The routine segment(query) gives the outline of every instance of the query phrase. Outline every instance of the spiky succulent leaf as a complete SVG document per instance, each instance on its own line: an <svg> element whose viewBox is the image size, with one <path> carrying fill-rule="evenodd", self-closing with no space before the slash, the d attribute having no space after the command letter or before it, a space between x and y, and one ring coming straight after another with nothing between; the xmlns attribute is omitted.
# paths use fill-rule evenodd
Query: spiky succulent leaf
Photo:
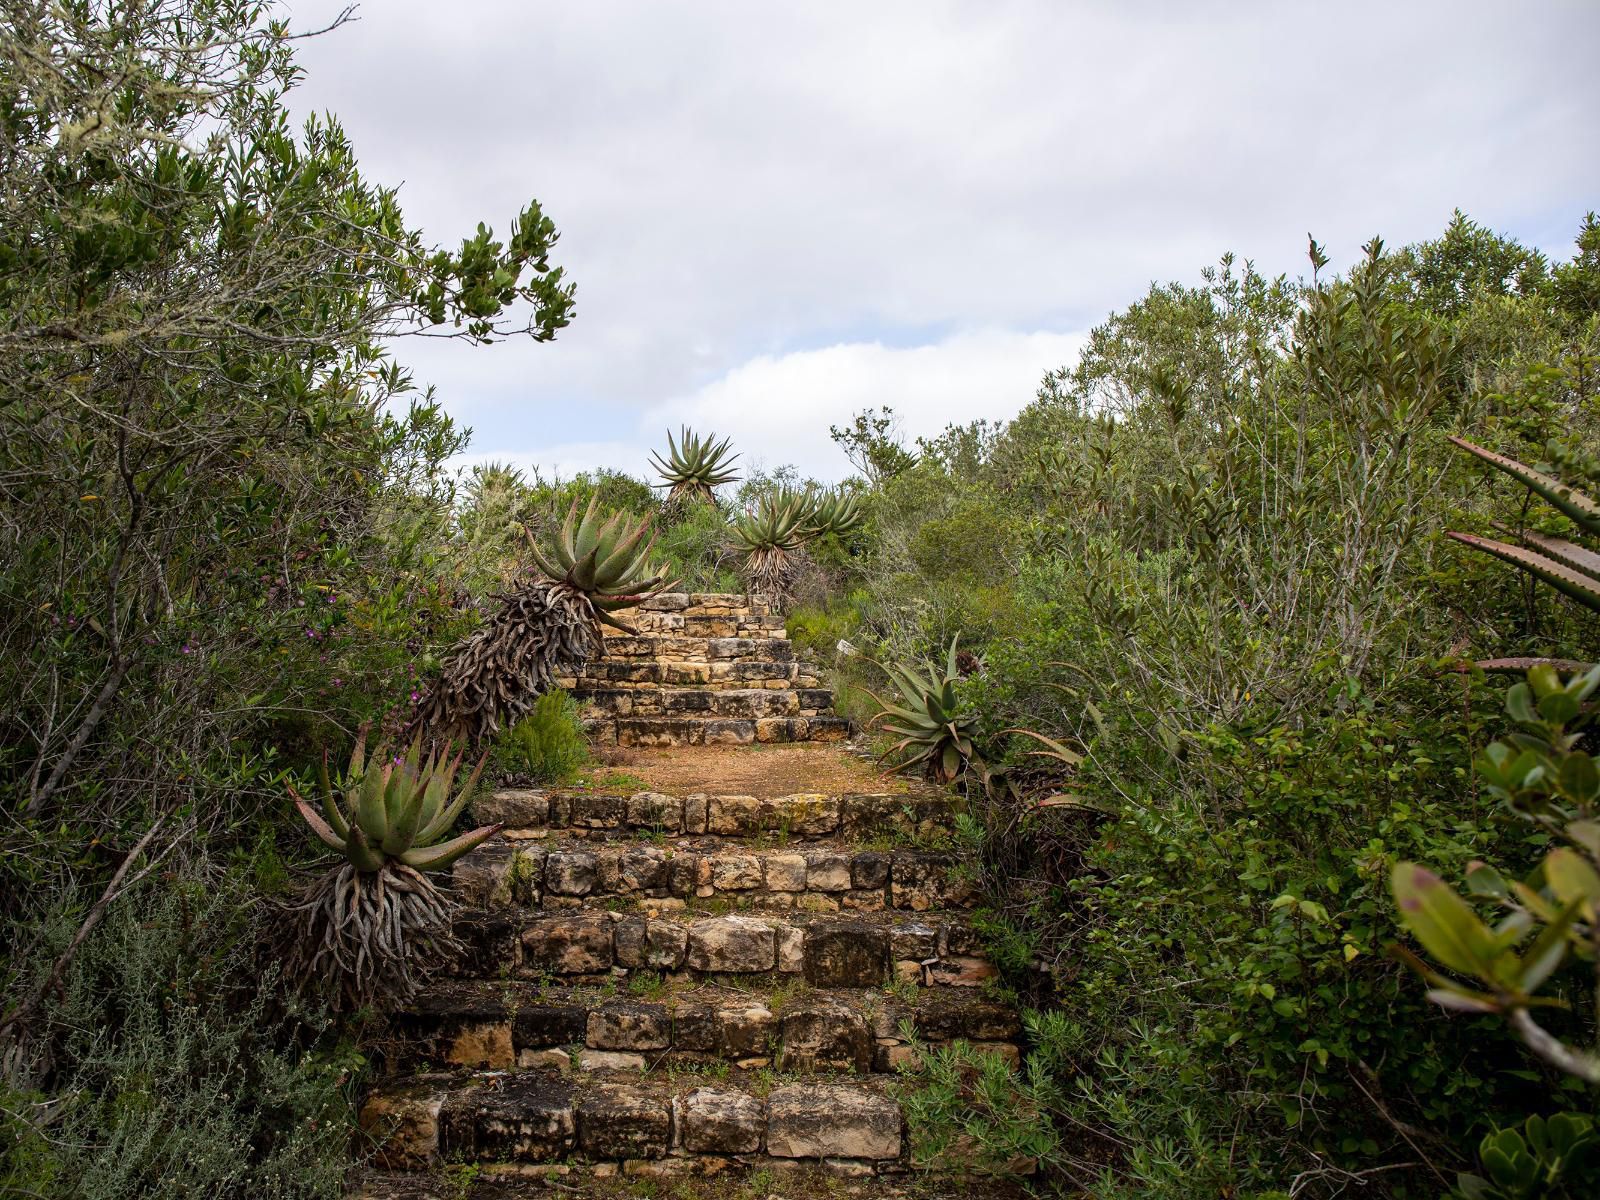
<svg viewBox="0 0 1600 1200"><path fill-rule="evenodd" d="M1531 468L1516 460L1485 449L1465 439L1451 435L1449 441L1527 486L1590 533L1600 534L1600 504L1582 492Z"/></svg>
<svg viewBox="0 0 1600 1200"><path fill-rule="evenodd" d="M534 562L545 575L588 596L597 605L605 605L612 609L630 606L667 586L668 574L649 561L655 544L648 516L636 522L619 512L600 519L597 497L591 500L580 521L574 500L560 534L551 545L543 546L531 537Z"/></svg>
<svg viewBox="0 0 1600 1200"><path fill-rule="evenodd" d="M940 781L952 781L976 757L968 731L976 718L960 712L956 690L958 639L952 639L943 672L937 662L920 666L898 663L878 664L901 694L901 703L892 703L868 691L881 710L869 723L900 739L889 751L887 756L900 758L895 767L904 770L920 766Z"/></svg>
<svg viewBox="0 0 1600 1200"><path fill-rule="evenodd" d="M1450 532L1449 536L1467 545L1508 563L1544 581L1592 611L1600 612L1600 581L1582 572L1535 551L1460 532Z"/></svg>
<svg viewBox="0 0 1600 1200"><path fill-rule="evenodd" d="M440 869L450 864L500 831L502 824L494 824L476 829L451 840L437 845L406 850L395 856L404 864L418 870L426 871Z"/></svg>

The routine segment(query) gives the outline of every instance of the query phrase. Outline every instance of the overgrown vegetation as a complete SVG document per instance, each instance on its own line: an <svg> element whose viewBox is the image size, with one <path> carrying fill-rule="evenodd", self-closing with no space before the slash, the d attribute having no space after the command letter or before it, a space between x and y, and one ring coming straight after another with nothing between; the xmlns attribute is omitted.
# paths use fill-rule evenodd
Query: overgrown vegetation
<svg viewBox="0 0 1600 1200"><path fill-rule="evenodd" d="M1310 283L1265 278L1227 258L1196 287L1164 285L1093 332L1080 363L1047 375L1036 402L1005 427L978 423L905 448L875 413L836 433L854 460L879 465L865 501L871 535L846 602L795 614L800 628L825 627L881 659L927 659L959 634L980 660L957 694L988 772L966 776L983 828L989 930L1015 989L1072 1015L1071 1027L1035 1026L1035 1056L1052 1074L1018 1081L1017 1106L1051 1113L1063 1135L1047 1156L1054 1179L1101 1196L1440 1194L1476 1170L1480 1138L1565 1109L1596 1110L1592 1088L1532 1058L1490 1019L1444 1015L1385 948L1405 939L1386 891L1391 864L1414 858L1456 875L1483 858L1521 879L1546 853L1545 833L1506 818L1501 796L1474 773L1473 757L1510 729L1500 709L1507 684L1472 661L1541 655L1591 662L1598 632L1587 609L1458 548L1444 533L1507 528L1536 548L1570 541L1566 517L1538 509L1449 444L1452 433L1535 464L1570 488L1595 481L1600 224L1585 220L1573 261L1554 265L1458 215L1439 241L1394 252L1375 242L1348 274L1331 278L1315 244ZM1571 1045L1593 1045L1596 1013L1580 999L1590 967L1550 964L1549 995L1574 1001L1551 1017ZM1077 767L1030 756L1040 744L1017 729L1045 734ZM840 678L876 686L865 659L844 657Z"/></svg>
<svg viewBox="0 0 1600 1200"><path fill-rule="evenodd" d="M261 913L303 885L311 849L288 799L365 724L390 741L411 716L489 744L504 775L560 783L587 763L575 710L550 681L593 649L600 622L675 578L686 591L773 590L799 647L826 665L843 710L865 721L885 663L937 663L926 679L890 672L898 751L969 792L959 838L977 853L987 904L974 920L1028 1016L1029 1064L1016 1076L968 1047L929 1052L911 1105L919 1156L959 1150L1000 1169L1038 1162L1035 1186L1114 1197L1585 1195L1595 1047L1592 678L1482 670L1536 657L1592 664L1600 631L1593 611L1446 538L1484 546L1588 595L1590 510L1528 504L1528 469L1553 500L1600 486L1600 223L1586 219L1572 260L1557 264L1458 215L1438 240L1392 252L1377 241L1341 276L1313 243L1309 280L1270 279L1228 256L1195 286L1164 284L1102 325L1013 422L962 425L910 446L887 409L833 431L858 476L831 492L785 468L733 477L732 447L710 435L669 436L659 485L612 470L557 481L483 466L456 488L443 465L465 438L384 348L422 327L475 341L556 335L572 313L551 224L536 205L446 251L425 244L329 118L291 129L281 99L298 74L270 4L144 0L110 9L17 1L0 28L0 445L0 782L9 819L0 833L0 1187L40 1196L333 1196L340 1189L359 1054L280 982ZM347 859L321 897L332 921L361 879L443 862L454 814L414 786L317 817ZM1388 948L1407 939L1388 892L1441 920L1412 920L1447 1016ZM1444 901L1442 877L1478 883Z"/></svg>

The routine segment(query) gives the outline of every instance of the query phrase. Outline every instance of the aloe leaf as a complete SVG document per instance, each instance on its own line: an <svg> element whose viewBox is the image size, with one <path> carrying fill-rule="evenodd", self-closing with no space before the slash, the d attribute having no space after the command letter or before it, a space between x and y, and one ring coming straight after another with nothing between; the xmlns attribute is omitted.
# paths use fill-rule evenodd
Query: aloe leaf
<svg viewBox="0 0 1600 1200"><path fill-rule="evenodd" d="M398 855L398 860L418 870L424 871L435 870L447 866L500 831L501 823L482 827L435 846L413 848Z"/></svg>
<svg viewBox="0 0 1600 1200"><path fill-rule="evenodd" d="M1084 756L1052 738L1027 728L1016 727L1004 731L1009 734L1019 734L1033 739L1048 747L1048 751L1030 751L1030 755L1056 758L1069 765L1080 765L1084 760Z"/></svg>
<svg viewBox="0 0 1600 1200"><path fill-rule="evenodd" d="M411 847L415 841L428 791L433 787L433 781L430 775L427 786L412 787L408 795L402 793L402 801L380 846L386 854L396 855Z"/></svg>
<svg viewBox="0 0 1600 1200"><path fill-rule="evenodd" d="M1469 534L1451 531L1448 536L1510 564L1542 580L1592 611L1600 612L1600 583L1586 575L1534 551Z"/></svg>
<svg viewBox="0 0 1600 1200"><path fill-rule="evenodd" d="M1600 554L1568 540L1526 531L1521 536L1521 540L1535 548L1546 556L1593 578L1600 579Z"/></svg>
<svg viewBox="0 0 1600 1200"><path fill-rule="evenodd" d="M369 765L363 777L358 801L356 827L351 833L362 832L367 838L381 840L388 829L384 806L384 795L390 773L396 768L393 763L386 764L380 771L375 763Z"/></svg>
<svg viewBox="0 0 1600 1200"><path fill-rule="evenodd" d="M1459 447L1514 478L1541 496L1591 533L1600 533L1600 505L1583 493L1518 461L1480 447L1463 438L1451 436L1449 440Z"/></svg>
<svg viewBox="0 0 1600 1200"><path fill-rule="evenodd" d="M1491 969L1491 933L1459 896L1432 871L1414 863L1398 862L1391 871L1391 891L1398 905L1402 922L1432 955L1449 968L1465 974L1484 975Z"/></svg>
<svg viewBox="0 0 1600 1200"><path fill-rule="evenodd" d="M358 870L366 872L376 872L384 866L385 856L373 846L360 828L354 828L345 852L352 863Z"/></svg>
<svg viewBox="0 0 1600 1200"><path fill-rule="evenodd" d="M314 808L291 787L290 793L298 810L316 837L331 848L342 853L347 851L347 839L338 835L333 828L318 815Z"/></svg>
<svg viewBox="0 0 1600 1200"><path fill-rule="evenodd" d="M480 777L488 761L487 752L480 760L458 794L452 802L421 830L417 838L418 843L426 845L451 828L473 796Z"/></svg>

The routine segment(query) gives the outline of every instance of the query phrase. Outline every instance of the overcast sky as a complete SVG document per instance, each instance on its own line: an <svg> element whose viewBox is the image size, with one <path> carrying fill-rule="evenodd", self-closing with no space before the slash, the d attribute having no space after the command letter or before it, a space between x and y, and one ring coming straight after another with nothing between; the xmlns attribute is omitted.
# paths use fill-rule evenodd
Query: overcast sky
<svg viewBox="0 0 1600 1200"><path fill-rule="evenodd" d="M564 473L605 465L648 475L646 452L681 422L732 437L749 461L837 479L849 471L826 431L866 406L893 406L912 435L1019 410L1045 370L1073 361L1085 331L1159 280L1188 281L1230 248L1268 273L1301 274L1309 230L1345 264L1374 232L1396 245L1438 234L1453 209L1564 257L1584 211L1600 206L1600 3L1589 0L1298 3L1188 0L842 3L367 0L354 23L302 47L308 81L291 96L297 110L331 109L344 121L369 179L402 185L405 213L434 240L454 244L481 219L499 231L534 196L562 233L556 256L578 286L576 320L551 343L477 347L409 340L400 355L474 433L470 460L497 459ZM289 0L298 27L325 22L338 4Z"/></svg>

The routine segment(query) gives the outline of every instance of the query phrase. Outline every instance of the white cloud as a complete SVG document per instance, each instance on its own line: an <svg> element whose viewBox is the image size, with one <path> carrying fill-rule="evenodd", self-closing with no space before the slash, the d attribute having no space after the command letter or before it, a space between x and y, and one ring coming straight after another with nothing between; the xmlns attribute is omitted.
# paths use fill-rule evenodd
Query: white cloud
<svg viewBox="0 0 1600 1200"><path fill-rule="evenodd" d="M907 438L937 434L949 424L1011 417L1032 399L1044 371L1075 361L1085 339L1083 333L985 331L957 334L933 343L905 348L858 342L754 358L698 389L657 405L639 419L632 439L589 442L533 439L498 451L481 451L456 460L460 467L495 460L561 477L604 466L654 480L648 452L665 447L667 430L686 424L697 431L731 438L743 464L769 468L792 463L808 476L835 482L851 472L847 461L829 437L829 425L846 425L861 409L892 407Z"/></svg>
<svg viewBox="0 0 1600 1200"><path fill-rule="evenodd" d="M1140 295L1153 279L1188 279L1230 249L1272 274L1302 272L1308 230L1347 263L1373 233L1395 244L1437 235L1456 206L1491 226L1563 254L1600 188L1594 112L1600 110L1600 73L1591 69L1600 16L1594 1L1348 0L1338 5L1034 0L817 0L783 6L736 0L556 3L551 0L367 0L355 24L302 46L308 82L290 95L298 110L338 112L371 179L398 184L407 216L448 244L484 219L500 228L535 195L563 234L555 256L578 286L576 322L551 345L419 348L410 358L452 411L477 429L476 454L615 439L634 443L638 420L725 403L752 378L774 387L819 363L868 373L896 397L931 391L919 353L840 354L814 347L959 344L958 338L1087 328ZM311 27L345 0L289 0L296 23ZM810 404L858 385L809 374ZM974 417L1009 385L970 382ZM1003 369L1030 377L1042 364L1026 361Z"/></svg>
<svg viewBox="0 0 1600 1200"><path fill-rule="evenodd" d="M1008 419L1030 401L1045 370L1075 361L1084 340L1083 334L992 330L958 334L936 343L906 348L888 347L880 343L852 343L753 359L690 395L663 403L650 413L645 423L663 430L682 424L730 437L751 462L771 466L792 462L808 475L833 481L849 473L849 466L829 436L829 425L848 425L853 414L867 408L892 407L908 437L935 435L948 425L983 418Z"/></svg>

